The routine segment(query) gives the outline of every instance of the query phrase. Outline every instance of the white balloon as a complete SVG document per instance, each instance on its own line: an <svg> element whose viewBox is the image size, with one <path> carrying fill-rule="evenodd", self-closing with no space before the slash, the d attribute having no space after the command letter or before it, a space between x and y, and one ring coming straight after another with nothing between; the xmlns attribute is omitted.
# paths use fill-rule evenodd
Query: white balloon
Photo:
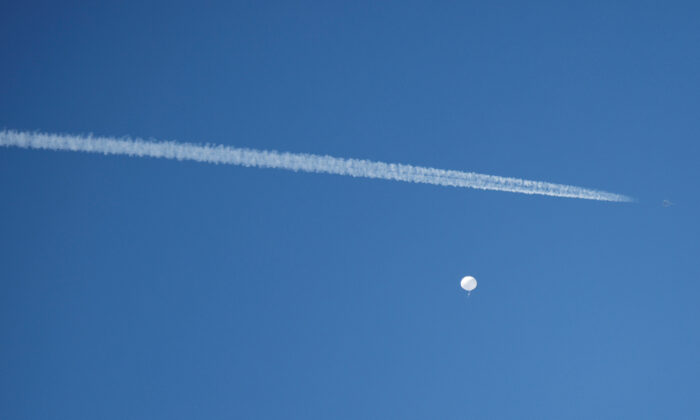
<svg viewBox="0 0 700 420"><path fill-rule="evenodd" d="M465 290L469 292L473 291L476 287L477 286L477 282L475 278L471 276L467 276L463 277L460 283L461 287Z"/></svg>

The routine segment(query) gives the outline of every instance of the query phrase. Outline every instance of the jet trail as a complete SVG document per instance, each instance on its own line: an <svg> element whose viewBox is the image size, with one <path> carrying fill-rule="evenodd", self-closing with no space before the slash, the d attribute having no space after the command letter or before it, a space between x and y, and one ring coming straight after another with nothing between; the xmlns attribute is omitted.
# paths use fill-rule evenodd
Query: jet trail
<svg viewBox="0 0 700 420"><path fill-rule="evenodd" d="M623 195L574 186L458 171L355 159L347 159L328 156L237 148L223 145L204 145L166 141L147 141L139 139L123 139L107 137L80 136L4 130L0 132L0 146L61 151L70 151L195 161L209 163L321 173L458 187L603 201L620 202L632 202L631 198Z"/></svg>

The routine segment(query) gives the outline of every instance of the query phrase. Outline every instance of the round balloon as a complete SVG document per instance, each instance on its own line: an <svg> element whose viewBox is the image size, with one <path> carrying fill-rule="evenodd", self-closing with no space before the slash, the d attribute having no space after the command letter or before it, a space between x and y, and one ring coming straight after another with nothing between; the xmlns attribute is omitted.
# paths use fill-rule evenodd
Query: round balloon
<svg viewBox="0 0 700 420"><path fill-rule="evenodd" d="M463 277L460 283L461 287L465 290L469 292L473 291L476 287L477 286L477 282L475 278L471 276L467 276Z"/></svg>

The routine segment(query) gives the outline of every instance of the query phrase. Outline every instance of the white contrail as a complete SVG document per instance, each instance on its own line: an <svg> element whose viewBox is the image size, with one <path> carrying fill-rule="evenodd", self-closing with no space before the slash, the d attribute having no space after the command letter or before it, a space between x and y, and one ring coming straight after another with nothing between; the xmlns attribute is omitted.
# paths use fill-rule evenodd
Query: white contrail
<svg viewBox="0 0 700 420"><path fill-rule="evenodd" d="M122 139L106 137L80 136L4 130L0 132L0 146L67 151L72 151L196 161L200 162L323 173L449 186L583 199L618 202L631 202L631 198L623 195L573 186L451 170L446 170L402 164L394 164L364 160L339 158L328 156L237 148L221 145L203 145L165 141L147 141L139 139Z"/></svg>

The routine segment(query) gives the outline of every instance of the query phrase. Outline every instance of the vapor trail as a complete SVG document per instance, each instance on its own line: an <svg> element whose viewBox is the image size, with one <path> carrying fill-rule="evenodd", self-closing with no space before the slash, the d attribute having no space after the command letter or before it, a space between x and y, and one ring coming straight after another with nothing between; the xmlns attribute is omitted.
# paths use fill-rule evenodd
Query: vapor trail
<svg viewBox="0 0 700 420"><path fill-rule="evenodd" d="M0 146L63 151L71 151L195 161L218 164L226 164L250 167L285 169L296 171L323 173L409 182L520 193L616 202L628 202L633 200L623 195L573 186L451 170L446 170L402 164L396 164L309 154L292 153L238 148L221 145L203 145L165 141L147 141L139 139L122 139L106 137L80 136L4 130L0 132Z"/></svg>

